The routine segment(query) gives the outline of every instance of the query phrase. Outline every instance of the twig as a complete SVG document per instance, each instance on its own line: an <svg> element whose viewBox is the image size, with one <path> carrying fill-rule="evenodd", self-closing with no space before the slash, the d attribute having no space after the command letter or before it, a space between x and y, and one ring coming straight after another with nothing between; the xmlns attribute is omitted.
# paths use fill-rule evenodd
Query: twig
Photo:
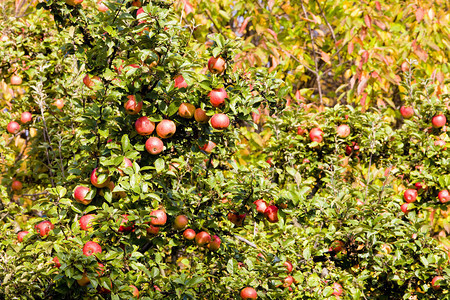
<svg viewBox="0 0 450 300"><path fill-rule="evenodd" d="M383 183L382 189L381 189L379 198L378 203L379 204L381 202L383 193L384 193L385 186L387 185L388 180L390 176L393 165L391 164L388 168L389 171L387 176L386 177L385 181Z"/></svg>
<svg viewBox="0 0 450 300"><path fill-rule="evenodd" d="M330 30L330 32L336 45L337 42L335 34L333 29L331 25L328 21L324 13L319 1L317 0L315 0L318 6L322 16L324 19L327 25ZM337 53L338 57L339 63L341 63L341 57L339 53L340 48L336 53Z"/></svg>
<svg viewBox="0 0 450 300"><path fill-rule="evenodd" d="M22 196L33 197L41 195L48 195L49 193L49 192L45 190L45 191L39 193L31 194L22 194Z"/></svg>
<svg viewBox="0 0 450 300"><path fill-rule="evenodd" d="M236 235L233 234L234 237L238 240L245 243L250 246L256 249L258 249L257 245L240 236Z"/></svg>
<svg viewBox="0 0 450 300"><path fill-rule="evenodd" d="M372 162L373 156L374 143L375 135L374 137L375 129L375 122L372 122L372 127L370 143L370 148L371 152L370 157L368 170L368 174L366 184L366 188L365 193L364 202L366 202L368 193L368 190L370 182L370 175Z"/></svg>
<svg viewBox="0 0 450 300"><path fill-rule="evenodd" d="M316 78L319 94L320 105L322 105L323 104L322 89L320 80L321 78L319 71L316 54L315 51L315 41L311 28L309 21L307 24L309 33L310 35L312 47L313 56L315 68L315 72ZM307 16L307 12L305 8L302 0L300 3L301 3L302 8L306 18Z"/></svg>
<svg viewBox="0 0 450 300"><path fill-rule="evenodd" d="M208 9L204 10L206 11L208 17L211 21L216 29L218 30L221 35L222 33L222 31L221 30L216 23L212 17Z"/></svg>

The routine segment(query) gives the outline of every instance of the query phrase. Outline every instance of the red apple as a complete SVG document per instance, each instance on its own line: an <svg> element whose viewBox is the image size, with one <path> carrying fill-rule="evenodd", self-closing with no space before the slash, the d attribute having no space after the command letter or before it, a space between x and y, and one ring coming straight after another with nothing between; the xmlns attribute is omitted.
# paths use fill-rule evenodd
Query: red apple
<svg viewBox="0 0 450 300"><path fill-rule="evenodd" d="M138 298L139 298L139 291L136 286L132 285L128 285L132 288L132 293L133 297Z"/></svg>
<svg viewBox="0 0 450 300"><path fill-rule="evenodd" d="M145 13L142 7L141 7L137 10L136 17L138 20L139 18L138 19L139 15L144 14L145 14ZM138 23L140 24L148 22L144 20L139 20Z"/></svg>
<svg viewBox="0 0 450 300"><path fill-rule="evenodd" d="M146 228L147 233L153 235L157 235L159 233L160 227L155 226L151 225L150 224L148 228Z"/></svg>
<svg viewBox="0 0 450 300"><path fill-rule="evenodd" d="M343 291L342 287L339 283L335 282L335 284L334 282L332 286L333 290L333 293L331 293L335 296L339 296L342 295Z"/></svg>
<svg viewBox="0 0 450 300"><path fill-rule="evenodd" d="M91 184L98 188L102 188L107 186L109 183L110 179L108 176L103 182L99 182L98 179L99 175L98 168L95 168L92 172L90 178ZM106 173L105 175L107 175Z"/></svg>
<svg viewBox="0 0 450 300"><path fill-rule="evenodd" d="M291 276L286 277L283 281L283 287L290 287L294 282L294 278Z"/></svg>
<svg viewBox="0 0 450 300"><path fill-rule="evenodd" d="M438 193L439 202L440 201L442 203L446 203L446 202L450 201L450 194L448 190L443 190Z"/></svg>
<svg viewBox="0 0 450 300"><path fill-rule="evenodd" d="M110 289L108 289L102 286L98 285L97 288L97 292L100 294L109 294L111 293L112 285L112 281L111 284Z"/></svg>
<svg viewBox="0 0 450 300"><path fill-rule="evenodd" d="M95 85L94 79L95 80L101 83L101 79L97 76L93 76L91 79L90 77L87 73L83 79L83 82L88 88L92 90Z"/></svg>
<svg viewBox="0 0 450 300"><path fill-rule="evenodd" d="M200 146L200 150L202 150L209 154L209 153L213 152L212 151L216 146L215 142L209 141L201 147Z"/></svg>
<svg viewBox="0 0 450 300"><path fill-rule="evenodd" d="M22 78L20 76L16 75L12 75L10 79L11 86L12 85L18 85L22 84Z"/></svg>
<svg viewBox="0 0 450 300"><path fill-rule="evenodd" d="M118 169L119 172L122 177L124 174L123 169L126 168L132 168L133 166L133 162L132 164L131 160L126 157L125 158L124 156L123 161Z"/></svg>
<svg viewBox="0 0 450 300"><path fill-rule="evenodd" d="M212 89L208 95L210 98L210 103L211 103L213 107L222 107L225 103L225 98L229 98L228 97L226 90L223 88L221 88L217 89Z"/></svg>
<svg viewBox="0 0 450 300"><path fill-rule="evenodd" d="M423 182L419 182L415 183L415 188L419 191L422 189L426 190L425 183Z"/></svg>
<svg viewBox="0 0 450 300"><path fill-rule="evenodd" d="M260 261L265 261L266 259L265 257L262 253L258 253L257 255L257 259Z"/></svg>
<svg viewBox="0 0 450 300"><path fill-rule="evenodd" d="M291 273L293 269L293 266L291 262L287 261L284 262L284 267L285 265L287 269L287 273Z"/></svg>
<svg viewBox="0 0 450 300"><path fill-rule="evenodd" d="M257 294L256 290L250 287L246 287L240 291L240 297L244 300L253 300L257 299Z"/></svg>
<svg viewBox="0 0 450 300"><path fill-rule="evenodd" d="M227 217L230 222L237 226L242 226L243 223L246 217L246 214L243 214L239 215L239 214L235 212L231 212L229 213L228 213Z"/></svg>
<svg viewBox="0 0 450 300"><path fill-rule="evenodd" d="M23 112L21 115L21 123L25 124L31 121L32 119L32 114L29 112Z"/></svg>
<svg viewBox="0 0 450 300"><path fill-rule="evenodd" d="M55 267L59 269L61 267L61 263L59 261L58 257L55 256L53 259L53 261L55 265Z"/></svg>
<svg viewBox="0 0 450 300"><path fill-rule="evenodd" d="M207 247L210 251L217 251L220 247L221 243L221 239L216 235L214 235L211 240Z"/></svg>
<svg viewBox="0 0 450 300"><path fill-rule="evenodd" d="M86 242L83 248L83 254L87 256L90 256L96 253L101 253L102 251L102 250L101 246L97 243L92 241L87 241L89 242Z"/></svg>
<svg viewBox="0 0 450 300"><path fill-rule="evenodd" d="M401 205L401 209L403 213L408 214L409 211L408 208L409 203L405 203Z"/></svg>
<svg viewBox="0 0 450 300"><path fill-rule="evenodd" d="M150 223L155 226L164 226L167 220L167 215L163 210L159 209L157 210L155 210L150 213L150 216L152 216Z"/></svg>
<svg viewBox="0 0 450 300"><path fill-rule="evenodd" d="M316 128L311 129L309 135L312 142L314 142L321 143L323 139L323 134L324 134L322 130L321 129L316 127Z"/></svg>
<svg viewBox="0 0 450 300"><path fill-rule="evenodd" d="M127 101L124 105L124 107L126 111L129 115L134 115L138 114L141 110L143 106L143 101L137 102L135 95L129 95L127 96L128 100ZM142 118L147 118L145 117L144 117Z"/></svg>
<svg viewBox="0 0 450 300"><path fill-rule="evenodd" d="M132 231L134 226L133 222L129 222L128 219L128 215L124 214L121 217L121 224L118 231L123 233L124 232L128 232Z"/></svg>
<svg viewBox="0 0 450 300"><path fill-rule="evenodd" d="M89 75L87 73L83 79L83 82L85 85L86 86L91 89L92 89L92 87L94 84L91 79Z"/></svg>
<svg viewBox="0 0 450 300"><path fill-rule="evenodd" d="M343 242L339 240L335 240L331 245L329 249L329 251L333 251L333 252L337 253L341 252L344 248L345 246L344 242Z"/></svg>
<svg viewBox="0 0 450 300"><path fill-rule="evenodd" d="M230 121L229 117L225 114L221 113L218 113L213 116L210 121L213 128L218 130L222 130L226 128L230 125Z"/></svg>
<svg viewBox="0 0 450 300"><path fill-rule="evenodd" d="M143 117L138 118L135 123L135 129L138 134L144 136L149 135L154 131L155 127L155 123L149 120L146 116L141 116Z"/></svg>
<svg viewBox="0 0 450 300"><path fill-rule="evenodd" d="M278 208L274 205L270 205L272 206L268 206L264 212L264 215L269 222L272 223L277 223L278 221Z"/></svg>
<svg viewBox="0 0 450 300"><path fill-rule="evenodd" d="M35 226L36 231L40 234L41 237L44 237L48 235L50 231L50 230L54 229L54 225L49 221L43 221L41 222Z"/></svg>
<svg viewBox="0 0 450 300"><path fill-rule="evenodd" d="M431 283L432 287L435 290L439 290L440 288L440 284L439 286L440 281L444 280L443 276L436 276L432 279Z"/></svg>
<svg viewBox="0 0 450 300"><path fill-rule="evenodd" d="M161 290L157 285L153 285L154 292L155 291L161 292Z"/></svg>
<svg viewBox="0 0 450 300"><path fill-rule="evenodd" d="M203 246L211 242L211 238L210 234L204 231L200 231L195 237L195 241L198 246Z"/></svg>
<svg viewBox="0 0 450 300"><path fill-rule="evenodd" d="M268 206L267 202L262 199L257 199L259 200L254 201L254 203L256 206L256 208L257 212L262 213L264 213Z"/></svg>
<svg viewBox="0 0 450 300"><path fill-rule="evenodd" d="M194 117L197 122L202 123L207 123L209 121L209 117L207 116L205 111L203 109L199 108L197 108L194 113Z"/></svg>
<svg viewBox="0 0 450 300"><path fill-rule="evenodd" d="M11 189L14 191L18 191L22 190L23 185L22 184L20 181L16 180L14 180L11 185Z"/></svg>
<svg viewBox="0 0 450 300"><path fill-rule="evenodd" d="M163 139L169 138L173 136L174 135L176 131L176 127L175 123L171 120L169 120L165 119L160 122L159 123L156 127L156 132L159 137Z"/></svg>
<svg viewBox="0 0 450 300"><path fill-rule="evenodd" d="M418 195L417 190L413 189L407 189L404 193L403 197L406 202L411 203L416 201Z"/></svg>
<svg viewBox="0 0 450 300"><path fill-rule="evenodd" d="M82 3L84 1L82 0L65 0L65 3L72 6L76 6Z"/></svg>
<svg viewBox="0 0 450 300"><path fill-rule="evenodd" d="M20 128L20 127L19 123L15 122L16 121L12 121L8 123L7 127L7 131L12 134L15 134L19 132Z"/></svg>
<svg viewBox="0 0 450 300"><path fill-rule="evenodd" d="M76 201L85 205L87 205L93 200L91 199L86 199L86 197L90 190L88 187L82 186L78 186L74 189L73 196Z"/></svg>
<svg viewBox="0 0 450 300"><path fill-rule="evenodd" d="M337 126L337 135L342 138L345 138L349 136L351 131L349 126L345 124L344 124Z"/></svg>
<svg viewBox="0 0 450 300"><path fill-rule="evenodd" d="M181 230L185 228L188 224L189 220L188 219L185 215L180 215L175 218L173 227L177 230Z"/></svg>
<svg viewBox="0 0 450 300"><path fill-rule="evenodd" d="M137 10L136 17L137 17L141 14L145 13L143 9L144 8L140 8Z"/></svg>
<svg viewBox="0 0 450 300"><path fill-rule="evenodd" d="M208 62L208 68L211 73L216 74L221 74L225 69L225 61L222 57L218 56L220 57L211 57Z"/></svg>
<svg viewBox="0 0 450 300"><path fill-rule="evenodd" d="M298 135L302 135L303 137L303 135L308 133L308 130L302 127L303 126L298 126L297 129L297 133Z"/></svg>
<svg viewBox="0 0 450 300"><path fill-rule="evenodd" d="M187 88L188 86L185 80L181 74L179 75L178 75L174 78L175 84L175 88Z"/></svg>
<svg viewBox="0 0 450 300"><path fill-rule="evenodd" d="M183 118L190 119L191 119L194 117L195 111L195 106L189 103L182 103L179 107L178 111L178 115Z"/></svg>
<svg viewBox="0 0 450 300"><path fill-rule="evenodd" d="M60 110L64 107L64 101L61 99L56 99L54 103L53 101L53 105Z"/></svg>
<svg viewBox="0 0 450 300"><path fill-rule="evenodd" d="M194 230L192 229L186 229L183 233L183 237L188 240L193 240L195 238L196 234Z"/></svg>
<svg viewBox="0 0 450 300"><path fill-rule="evenodd" d="M160 153L164 150L164 144L161 139L160 139L156 137L150 137L146 142L145 144L145 148L147 152L153 155L156 155Z"/></svg>
<svg viewBox="0 0 450 300"><path fill-rule="evenodd" d="M97 2L97 9L101 12L105 12L109 9L101 0Z"/></svg>
<svg viewBox="0 0 450 300"><path fill-rule="evenodd" d="M441 114L437 115L432 118L432 123L433 127L437 128L442 127L446 124L446 119L445 115Z"/></svg>
<svg viewBox="0 0 450 300"><path fill-rule="evenodd" d="M30 232L26 231L21 231L17 234L17 238L19 242L22 242L24 237Z"/></svg>
<svg viewBox="0 0 450 300"><path fill-rule="evenodd" d="M444 147L444 151L446 149L445 146L446 146L446 142L443 140L436 140L434 143L435 146Z"/></svg>
<svg viewBox="0 0 450 300"><path fill-rule="evenodd" d="M93 214L88 214L83 216L82 216L79 221L81 231L82 230L88 231L90 229L92 229L92 220L95 219L95 215Z"/></svg>
<svg viewBox="0 0 450 300"><path fill-rule="evenodd" d="M409 119L414 116L414 111L412 107L407 106L403 106L400 108L400 112L404 119Z"/></svg>
<svg viewBox="0 0 450 300"><path fill-rule="evenodd" d="M84 276L80 278L82 279L77 279L78 285L81 286L85 286L89 284L91 282L87 276L85 272L83 275ZM69 0L65 0L67 1Z"/></svg>

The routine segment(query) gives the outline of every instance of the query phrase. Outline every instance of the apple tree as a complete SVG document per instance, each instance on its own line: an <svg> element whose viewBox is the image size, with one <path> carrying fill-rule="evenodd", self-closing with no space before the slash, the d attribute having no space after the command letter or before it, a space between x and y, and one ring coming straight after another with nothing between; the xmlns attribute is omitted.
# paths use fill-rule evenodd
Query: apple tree
<svg viewBox="0 0 450 300"><path fill-rule="evenodd" d="M287 104L295 95L291 87L264 67L242 69L235 61L243 49L240 41L217 34L205 36L206 43L199 42L196 23L185 25L170 1L49 1L40 3L21 18L4 19L1 24L2 39L0 46L4 109L0 120L4 135L1 142L2 156L1 218L0 295L5 298L64 299L192 299L381 298L448 298L448 260L443 237L440 244L436 236L447 230L445 221L448 183L445 119L433 116L446 115L447 95L430 80L415 79L412 71L403 75L405 84L400 89L405 107L399 112L391 107L368 108L357 105L317 106L311 103Z"/></svg>

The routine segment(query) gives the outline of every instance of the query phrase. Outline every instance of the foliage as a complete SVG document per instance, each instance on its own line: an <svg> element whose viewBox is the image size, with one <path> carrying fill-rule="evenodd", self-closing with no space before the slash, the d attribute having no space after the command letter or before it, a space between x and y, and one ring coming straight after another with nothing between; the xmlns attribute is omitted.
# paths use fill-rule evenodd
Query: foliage
<svg viewBox="0 0 450 300"><path fill-rule="evenodd" d="M131 2L105 2L109 10L99 13L99 3L85 2L80 5L51 0L33 7L25 17L4 17L1 23L0 61L3 80L0 125L4 129L24 111L30 111L34 119L15 133L4 132L0 145L2 156L0 274L2 298L44 299L132 299L132 284L138 288L141 299L237 299L243 287L254 287L262 299L338 298L331 285L337 282L343 286L344 298L447 299L449 273L445 234L448 229L446 204L437 202L437 192L449 188L448 151L433 143L439 139L449 142L446 128L431 128L431 118L437 114L447 114L448 82L427 78L428 66L409 61L396 95L417 114L410 119L403 119L394 104L375 108L355 103L328 107L301 102L291 103L285 99L300 87L295 84L300 76L314 79L319 67L309 55L308 26L285 26L289 24L308 24L317 32L321 25L301 17L293 10L302 11L302 3L284 6L234 2L234 19L249 11L256 36L247 24L247 41L237 39L219 25L231 19L226 11L214 12L220 3L199 3L221 33L210 35L205 45L206 28L186 25L170 1L145 1L141 11ZM271 37L279 40L277 51L297 50L304 61L282 60L268 68L261 66L268 49L255 42L267 26L263 19L287 30ZM176 134L165 139L159 131L149 135L161 138L165 149L155 156L145 149L148 136L137 134L135 121L144 115L157 124L169 119L176 123ZM184 102L205 110L209 117L224 112L232 122L225 130L214 129L212 122L201 123L178 112ZM173 227L176 216L187 215L189 228L221 238L219 250L183 238L183 231ZM337 39L349 34L342 20L352 23L358 14L342 10L347 2L322 7L324 15L336 28ZM409 205L406 215L400 210L405 189L415 187L416 182L423 182L417 201ZM278 208L277 221L258 212L254 202L261 199ZM355 74L374 69L384 79L396 73L372 61L364 63ZM215 107L210 103L209 91L223 87L228 95L224 106ZM224 73L214 74L207 69L208 58L221 56L227 61ZM339 54L328 34L317 35L314 46L323 45L330 56ZM124 107L132 95L144 104L141 112L133 114ZM88 241L100 244L101 252L89 256L82 250ZM79 219L92 213L95 217L90 230L82 230ZM85 205L74 197L76 187L88 187ZM168 221L155 225L151 212L164 210ZM323 131L323 141L311 141L310 134L316 126ZM338 136L336 128L345 123L351 128L349 137ZM37 227L45 220L55 225L46 236ZM318 2L308 2L309 15L320 16ZM307 37L300 44L283 49L295 35ZM382 85L371 81L370 97L381 94ZM438 290L431 287L431 279L439 274L444 277ZM338 77L344 72L336 61L329 62ZM179 87L174 78L182 75L188 86ZM300 93L318 97L309 85ZM21 85L12 85L14 74L24 79ZM22 181L23 190L13 190L13 181ZM377 22L396 23L394 15ZM21 231L30 231L20 242L16 235ZM262 60L252 65L251 51ZM210 140L216 145L211 151L203 146ZM332 102L339 101L338 95L326 95ZM294 265L292 273L284 266L287 261ZM381 38L367 44L376 49ZM349 100L355 92L354 87L346 92ZM302 65L313 73L302 75ZM91 181L93 169L99 180ZM443 55L440 48L432 57ZM240 62L253 66L243 69ZM293 275L294 284L285 280ZM255 48L248 48L252 38ZM265 18L270 10L274 17ZM420 30L422 23L413 24Z"/></svg>
<svg viewBox="0 0 450 300"><path fill-rule="evenodd" d="M234 58L240 64L251 66L267 66L293 88L291 96L306 99L311 102L332 106L337 103L356 103L365 108L385 104L393 108L400 105L400 96L398 88L403 73L408 66L406 60L415 59L419 61L418 75L422 78L432 77L438 80L443 89L444 74L449 72L448 50L450 46L449 33L449 3L445 1L362 1L364 2L311 0L303 1L237 1L233 0L209 2L192 0L182 0L179 7L184 8L186 25L198 26L193 35L201 41L207 41L207 33L220 33L230 38L241 37L245 42L243 51Z"/></svg>

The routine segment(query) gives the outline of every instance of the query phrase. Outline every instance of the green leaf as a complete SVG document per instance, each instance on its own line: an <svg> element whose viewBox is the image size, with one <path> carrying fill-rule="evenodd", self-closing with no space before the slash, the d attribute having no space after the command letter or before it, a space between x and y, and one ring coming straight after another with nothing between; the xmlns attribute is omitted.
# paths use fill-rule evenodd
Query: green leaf
<svg viewBox="0 0 450 300"><path fill-rule="evenodd" d="M311 250L309 246L307 247L303 250L303 257L307 260L309 260L311 256Z"/></svg>
<svg viewBox="0 0 450 300"><path fill-rule="evenodd" d="M158 158L155 162L155 166L157 173L160 173L163 169L164 171L165 166L165 162L164 159L160 158Z"/></svg>
<svg viewBox="0 0 450 300"><path fill-rule="evenodd" d="M230 272L230 276L231 274L232 276L237 268L237 264L236 260L235 260L231 258L230 260L229 258L227 265L227 270L229 274Z"/></svg>
<svg viewBox="0 0 450 300"><path fill-rule="evenodd" d="M124 134L121 139L122 150L124 154L125 153L130 150L130 142L129 138L127 134Z"/></svg>

